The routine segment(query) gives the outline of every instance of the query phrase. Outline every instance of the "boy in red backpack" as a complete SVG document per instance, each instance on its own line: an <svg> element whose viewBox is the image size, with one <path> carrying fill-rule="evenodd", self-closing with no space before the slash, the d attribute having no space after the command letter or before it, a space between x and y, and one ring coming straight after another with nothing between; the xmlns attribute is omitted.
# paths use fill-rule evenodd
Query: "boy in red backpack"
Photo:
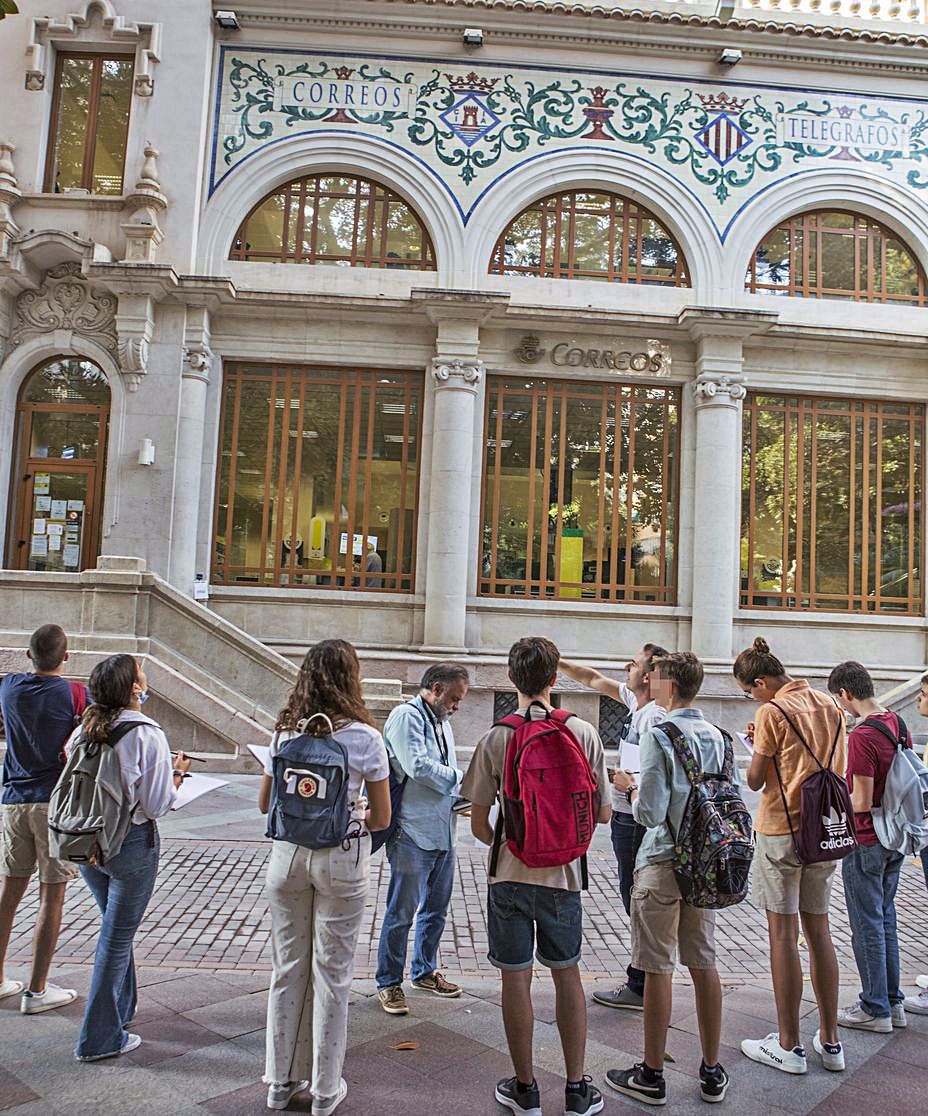
<svg viewBox="0 0 928 1116"><path fill-rule="evenodd" d="M515 643L509 652L509 676L518 691L518 711L490 730L478 743L460 793L472 802L471 823L474 836L492 846L488 904L488 960L502 972L502 1011L515 1075L498 1083L494 1097L514 1113L541 1116L539 1091L533 1072L532 1039L534 1022L531 995L533 957L552 972L557 1000L557 1017L566 1068L565 1113L592 1114L603 1109L603 1097L584 1074L587 1015L579 968L582 937L581 887L585 874L585 853L596 824L607 824L611 817L603 745L594 727L576 717L551 708L550 692L556 681L560 653L553 643L541 637L528 637ZM502 821L495 832L488 815L499 795Z"/></svg>

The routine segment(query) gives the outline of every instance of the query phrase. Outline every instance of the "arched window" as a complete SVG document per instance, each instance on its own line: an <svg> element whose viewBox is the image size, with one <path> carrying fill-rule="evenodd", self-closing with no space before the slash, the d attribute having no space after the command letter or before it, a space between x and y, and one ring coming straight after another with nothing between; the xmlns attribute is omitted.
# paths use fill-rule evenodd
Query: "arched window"
<svg viewBox="0 0 928 1116"><path fill-rule="evenodd" d="M15 470L12 483L14 512L8 562L14 568L74 573L94 564L98 552L100 517L104 480L110 392L105 375L94 362L74 357L59 357L39 365L23 384L17 409Z"/></svg>
<svg viewBox="0 0 928 1116"><path fill-rule="evenodd" d="M891 231L868 217L851 212L819 210L797 214L772 229L758 245L747 271L746 288L752 292L767 292L798 297L844 299L867 302L926 304L925 274L912 253Z"/></svg>
<svg viewBox="0 0 928 1116"><path fill-rule="evenodd" d="M522 211L508 226L494 247L489 273L511 276L528 275L549 278L582 279L689 287L687 263L675 240L650 212L626 198L611 193L573 190L545 196Z"/></svg>
<svg viewBox="0 0 928 1116"><path fill-rule="evenodd" d="M410 270L435 270L435 258L431 240L421 220L405 200L381 184L353 175L320 174L297 179L276 189L255 206L242 223L233 242L229 258L235 260L337 265Z"/></svg>

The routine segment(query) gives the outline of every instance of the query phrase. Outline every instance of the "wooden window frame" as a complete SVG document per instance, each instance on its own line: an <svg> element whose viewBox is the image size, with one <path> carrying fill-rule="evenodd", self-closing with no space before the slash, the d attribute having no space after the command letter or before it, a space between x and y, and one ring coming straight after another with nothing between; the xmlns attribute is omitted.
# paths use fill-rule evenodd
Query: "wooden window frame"
<svg viewBox="0 0 928 1116"><path fill-rule="evenodd" d="M928 305L928 288L925 273L916 255L907 243L891 229L870 217L851 211L832 209L817 209L794 215L769 230L754 248L748 267L745 286L749 293L783 295L795 297L920 306ZM824 237L838 235L854 237L854 290L825 286L822 270ZM784 284L759 282L757 278L757 256L767 240L778 232L785 232L787 239L787 250L790 261L788 282ZM887 291L886 252L888 239L897 242L913 261L918 275L918 293L912 296ZM829 226L824 219L832 213L853 218L851 227ZM815 283L809 282L812 238L815 242ZM873 260L878 257L880 261L881 281L878 288L874 283ZM796 280L798 243L802 245L801 278Z"/></svg>
<svg viewBox="0 0 928 1116"><path fill-rule="evenodd" d="M684 253L676 239L657 216L631 199L608 191L588 189L575 189L553 193L539 199L526 207L509 222L493 247L488 274L545 278L577 279L690 288L689 270ZM602 217L602 210L584 210L577 197L585 194L594 194L609 199L609 267L607 271L585 271L577 267L575 228L577 216L586 213ZM540 214L539 266L510 266L505 264L505 243L512 227L526 215L535 212ZM677 274L670 276L656 276L641 271L643 222L651 220L662 230L677 252ZM563 238L561 233L566 221L568 250L566 262L562 257L561 248ZM614 266L616 240L621 246L621 265L617 270ZM629 246L632 242L635 250L635 267L629 268ZM548 241L553 241L550 268L546 263ZM634 237L630 231L634 223Z"/></svg>
<svg viewBox="0 0 928 1116"><path fill-rule="evenodd" d="M305 264L349 262L351 267L369 267L383 270L436 271L434 246L426 225L411 203L390 188L375 180L352 174L333 171L310 175L290 181L270 191L249 211L235 233L228 259L247 262L269 262ZM327 197L354 201L354 217L351 252L347 254L319 253L317 245L319 202ZM249 250L246 246L247 226L252 217L271 198L280 193L285 197L280 248L278 252ZM393 205L402 205L420 228L423 251L419 260L405 260L387 255L389 209ZM322 191L321 181L330 178L350 179L357 186L353 192ZM309 251L303 252L305 209L307 197L314 201ZM288 249L291 215L295 216L294 251ZM363 238L359 235L363 208L367 210L366 232ZM375 235L373 218L379 202L381 208L380 225Z"/></svg>
<svg viewBox="0 0 928 1116"><path fill-rule="evenodd" d="M909 423L908 491L914 493L917 470L923 493L925 485L925 405L906 401L812 396L763 391L749 393L744 403L743 424L746 464L742 476L742 505L741 554L747 565L746 578L739 567L739 602L741 609L837 613L843 615L922 616L925 610L924 580L925 526L920 506L924 496L910 497L907 526L908 595L902 596L883 595L875 578L872 591L869 563L871 538L874 546L874 566L879 570L884 533L875 529L881 522L884 422ZM848 593L819 592L816 588L816 518L819 489L817 476L819 439L816 434L819 415L849 419L850 443L848 462ZM780 589L756 588L751 584L756 556L756 447L757 413L760 409L782 412L784 425L784 481L780 507L782 527ZM796 494L790 491L791 452L790 439L796 432ZM795 561L793 588L785 585L783 571L789 571ZM912 592L913 572L919 570L919 592ZM776 407L759 403L760 398L782 400ZM796 495L797 510L794 532L790 527ZM860 571L855 570L855 554L860 547ZM804 491L807 485L812 498L807 509ZM804 453L807 434L811 439L811 453ZM874 485L874 502L865 494ZM858 459L858 422L861 447Z"/></svg>
<svg viewBox="0 0 928 1116"><path fill-rule="evenodd" d="M420 478L424 387L423 374L404 370L366 368L362 370L331 366L235 361L225 363L218 435L211 582L228 586L311 590L348 589L389 593L415 592L417 520ZM398 381L390 389L402 391L405 405L400 462L401 475L397 549L398 561L402 562L406 542L405 527L406 513L413 512L409 568L392 571L354 571L351 545L343 556L339 552L340 531L331 530L326 556L332 563L329 569L317 570L297 565L296 549L291 549L287 563L280 561L286 524L277 515L272 532L269 525L269 501L283 508L288 476L300 476L302 453L302 438L291 455L285 448L288 441L281 436L275 485L273 411L269 415L260 552L263 562L253 566L230 565L227 560L232 532L241 391L244 382L268 381L270 398L297 399L297 428L301 430L314 384L340 388L336 469L333 479L334 499L348 508L347 536L378 534L369 520L372 473L373 416L377 399L377 379L387 375ZM349 386L369 388L367 432L363 468L364 496L358 507L361 413L357 398L351 412L347 404ZM228 503L222 515L223 475L222 454L230 403L233 408L228 482ZM412 504L407 504L410 437L416 446ZM294 501L286 529L291 537L297 533L298 501ZM297 574L313 575L326 579L327 584L296 582ZM220 533L226 538L225 556L220 560L217 543ZM274 563L266 562L269 545L273 544ZM410 417L410 404L418 407L414 423ZM323 378L306 378L305 371L319 373ZM230 398L228 387L237 385ZM349 466L344 467L347 448Z"/></svg>
<svg viewBox="0 0 928 1116"><path fill-rule="evenodd" d="M618 602L635 605L674 605L678 602L679 506L682 433L682 387L641 381L575 381L550 377L488 376L484 422L484 452L481 494L481 542L478 571L478 597L509 597L518 589L523 600L575 599L589 603ZM561 453L555 466L549 453L539 462L538 433L544 428L544 445L552 446L554 398L560 401L560 447L565 441L567 402L573 398L599 402L600 409L600 475L606 474L606 440L608 404L613 399L616 423L627 405L629 439L627 452L615 447L620 456L619 469L613 456L613 478L632 474L635 451L635 410L641 391L663 392L664 419L661 452L661 466L665 496L659 555L661 579L653 585L636 585L632 579L631 514L626 515L625 537L619 539L619 499L613 499L610 535L604 531L605 493L601 484L598 499L598 530L595 542L597 577L593 582L562 582L559 577L565 462ZM499 451L492 466L489 460L489 438L499 447L502 431L502 404L509 399L523 399L531 414L531 448L528 476L525 576L506 578L497 576L501 467ZM547 498L537 499L535 474L542 471L542 492L550 492L552 470L557 468L558 516L551 526ZM540 518L539 543L539 577L531 577L536 517ZM554 553L555 578L547 577L549 533L556 530ZM531 384L530 389L507 392L504 385L518 379ZM626 510L632 510L634 486L626 483ZM607 562L611 571L622 570L622 576L605 579L602 573ZM667 413L676 410L672 447ZM490 414L496 406L495 429L490 431ZM598 400L588 389L594 385L601 389ZM640 404L654 406L661 401L641 399ZM667 546L674 548L671 563L667 562ZM492 495L492 511L488 514L488 495ZM625 550L624 560L618 557L622 545ZM571 594L560 595L565 587ZM486 561L490 572L484 575Z"/></svg>
<svg viewBox="0 0 928 1116"><path fill-rule="evenodd" d="M102 69L104 61L128 62L132 67L132 76L134 80L135 56L104 52L58 51L56 58L54 87L51 106L44 180L44 190L48 193L55 193L55 172L61 93L61 74L64 61L71 59L89 59L95 62L91 79L91 88L85 137L82 173L79 189L86 189L93 195L93 170L98 128L99 104L102 85ZM125 144L123 151L121 184L119 195L97 195L102 196L121 196L125 189L125 165L128 146L128 138L132 115L132 96L130 92L129 111L126 122Z"/></svg>

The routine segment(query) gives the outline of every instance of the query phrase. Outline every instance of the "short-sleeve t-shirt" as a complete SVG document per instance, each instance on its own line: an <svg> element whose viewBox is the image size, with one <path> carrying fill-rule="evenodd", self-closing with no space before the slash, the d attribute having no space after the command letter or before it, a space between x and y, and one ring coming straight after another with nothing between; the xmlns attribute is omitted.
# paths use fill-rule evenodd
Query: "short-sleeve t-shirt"
<svg viewBox="0 0 928 1116"><path fill-rule="evenodd" d="M63 768L62 750L74 726L75 709L70 682L60 676L31 673L7 674L0 682L0 701L6 738L6 751L3 767L3 804L47 803Z"/></svg>
<svg viewBox="0 0 928 1116"><path fill-rule="evenodd" d="M332 737L346 748L348 754L349 776L348 793L350 806L352 810L360 795L362 783L379 781L389 778L389 762L382 735L378 730L361 722L351 722L336 729ZM274 735L264 773L273 776L272 759L287 741L296 737L298 733L284 731Z"/></svg>
<svg viewBox="0 0 928 1116"><path fill-rule="evenodd" d="M476 805L491 806L496 802L500 787L507 743L513 731L505 727L494 726L477 743L474 754L461 786L461 795ZM567 865L549 868L529 868L514 856L503 841L500 846L496 875L490 878L490 883L507 882L530 884L562 890L581 891L581 875L579 859ZM566 726L583 748L596 779L601 801L608 802L608 787L604 752L601 739L593 726L577 717L571 717ZM532 707L531 715L535 720L543 715L539 708Z"/></svg>
<svg viewBox="0 0 928 1116"><path fill-rule="evenodd" d="M790 815L787 819L774 763L770 763L755 822L755 830L767 836L786 835L799 826L802 783L821 769L781 712L771 704L763 704L755 715L754 752L777 760ZM844 716L831 697L814 689L804 680L794 680L781 687L775 698L776 704L783 707L820 763L826 766L837 736L831 770L840 777L844 777L846 766L846 737Z"/></svg>
<svg viewBox="0 0 928 1116"><path fill-rule="evenodd" d="M878 729L863 723L852 729L848 739L847 783L852 794L854 787L854 776L873 778L873 807L881 805L887 775L895 754L895 748L888 738ZM872 846L879 843L874 827L871 812L855 813L855 826L859 845ZM873 715L866 719L882 722L898 739L899 725L896 715L890 711Z"/></svg>

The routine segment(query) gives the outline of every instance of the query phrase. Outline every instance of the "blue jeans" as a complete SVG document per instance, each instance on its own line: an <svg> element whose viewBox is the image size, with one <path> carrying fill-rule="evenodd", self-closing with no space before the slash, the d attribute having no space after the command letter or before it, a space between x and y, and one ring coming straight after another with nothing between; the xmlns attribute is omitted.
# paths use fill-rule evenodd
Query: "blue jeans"
<svg viewBox="0 0 928 1116"><path fill-rule="evenodd" d="M842 872L855 958L862 985L860 1001L865 1011L878 1019L891 1016L891 1005L903 1002L904 996L899 987L900 971L895 905L894 901L904 856L877 846L858 846L842 861Z"/></svg>
<svg viewBox="0 0 928 1116"><path fill-rule="evenodd" d="M376 980L378 990L403 984L408 935L414 919L416 924L413 958L410 971L410 980L416 981L436 970L438 947L444 928L454 880L455 864L455 850L424 850L420 848L399 828L385 847L391 870L384 920L379 941Z"/></svg>
<svg viewBox="0 0 928 1116"><path fill-rule="evenodd" d="M635 861L645 830L630 814L613 811L611 823L611 834L613 847L617 862L620 895L626 914L630 915L630 899L634 876ZM626 970L629 990L643 996L645 973L630 964Z"/></svg>
<svg viewBox="0 0 928 1116"><path fill-rule="evenodd" d="M81 1032L75 1053L80 1059L118 1054L126 1041L126 1026L134 1016L137 1003L137 989L132 945L155 886L159 856L159 837L154 822L141 825L132 825L118 854L103 865L81 865L81 873L103 916L95 952L94 967Z"/></svg>

